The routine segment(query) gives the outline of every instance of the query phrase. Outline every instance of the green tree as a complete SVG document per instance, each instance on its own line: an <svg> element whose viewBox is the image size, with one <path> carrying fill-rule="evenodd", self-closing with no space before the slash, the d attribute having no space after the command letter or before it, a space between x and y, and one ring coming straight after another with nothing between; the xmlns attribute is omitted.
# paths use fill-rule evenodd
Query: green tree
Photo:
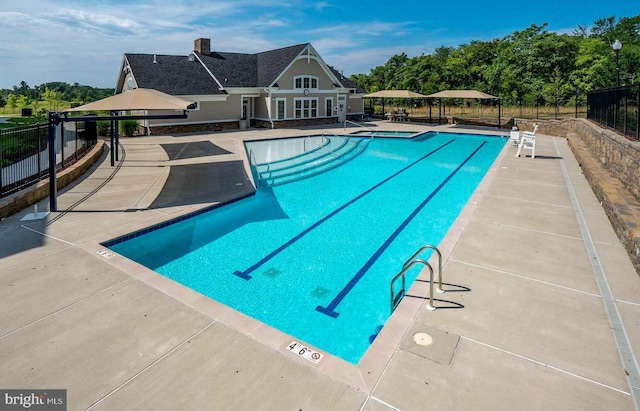
<svg viewBox="0 0 640 411"><path fill-rule="evenodd" d="M14 112L15 108L18 106L17 97L15 94L9 94L7 100L6 107L13 111Z"/></svg>
<svg viewBox="0 0 640 411"><path fill-rule="evenodd" d="M544 94L547 101L555 107L555 118L557 119L560 105L564 104L571 89L570 85L566 81L560 68L561 67L555 67L553 73L544 89Z"/></svg>
<svg viewBox="0 0 640 411"><path fill-rule="evenodd" d="M58 102L60 101L61 97L61 93L57 91L53 90L48 87L46 87L43 95L43 99L48 102L50 107L49 108L53 111L57 111Z"/></svg>
<svg viewBox="0 0 640 411"><path fill-rule="evenodd" d="M23 108L30 106L32 102L30 98L24 95L19 95L17 98L17 106Z"/></svg>

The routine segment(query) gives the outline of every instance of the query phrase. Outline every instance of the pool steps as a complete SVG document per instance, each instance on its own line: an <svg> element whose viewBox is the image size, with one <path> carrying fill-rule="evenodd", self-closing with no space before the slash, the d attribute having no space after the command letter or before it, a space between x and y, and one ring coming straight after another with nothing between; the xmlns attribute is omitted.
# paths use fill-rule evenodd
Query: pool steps
<svg viewBox="0 0 640 411"><path fill-rule="evenodd" d="M365 150L371 139L356 139L338 138L332 137L329 144L324 145L322 148L312 150L302 155L272 163L260 164L256 165L256 170L259 177L258 179L262 185L275 186L301 180L326 172L343 164L355 158Z"/></svg>

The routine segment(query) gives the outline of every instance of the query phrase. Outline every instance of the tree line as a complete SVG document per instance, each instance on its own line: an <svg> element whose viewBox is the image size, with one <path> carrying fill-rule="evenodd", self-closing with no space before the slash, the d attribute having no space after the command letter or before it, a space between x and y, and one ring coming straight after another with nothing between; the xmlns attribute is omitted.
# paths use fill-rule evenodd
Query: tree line
<svg viewBox="0 0 640 411"><path fill-rule="evenodd" d="M640 16L619 18L611 16L596 20L592 27L578 26L570 35L548 31L547 23L540 25L533 24L522 31L516 31L500 39L485 41L475 40L457 47L439 47L432 53L409 58L405 53L393 56L382 66L375 67L367 74L351 75L350 79L369 92L390 89L407 89L427 95L446 89L476 89L502 98L506 105L559 105L579 103L585 104L588 91L616 86L616 57L612 45L618 39L623 46L618 55L620 84L636 83L640 64Z"/></svg>
<svg viewBox="0 0 640 411"><path fill-rule="evenodd" d="M0 89L0 107L4 107L11 110L24 107L33 107L37 113L42 107L42 102L46 102L49 108L53 110L57 110L60 103L67 102L74 104L82 104L98 100L113 95L115 89L111 88L97 88L76 83L70 84L63 82L50 82L31 87L23 80L19 85L15 85L12 89Z"/></svg>

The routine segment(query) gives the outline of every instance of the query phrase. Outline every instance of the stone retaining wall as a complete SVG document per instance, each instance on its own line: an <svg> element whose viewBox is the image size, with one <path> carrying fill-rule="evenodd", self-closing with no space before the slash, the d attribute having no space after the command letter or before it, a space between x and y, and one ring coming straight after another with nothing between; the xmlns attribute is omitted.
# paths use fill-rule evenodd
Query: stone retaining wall
<svg viewBox="0 0 640 411"><path fill-rule="evenodd" d="M602 128L590 121L585 119L539 120L533 120L517 119L517 125L520 130L533 130L533 124L539 124L538 133L555 136L568 137L569 133L575 133L598 159L602 165L607 169L632 193L636 200L640 201L640 142L632 141L610 130Z"/></svg>
<svg viewBox="0 0 640 411"><path fill-rule="evenodd" d="M36 203L49 196L49 182L48 179L39 182L25 189L4 198L0 199L0 220L14 214ZM99 159L103 152L104 148L104 141L98 140L97 144L77 162L57 174L57 189L63 188L81 176Z"/></svg>
<svg viewBox="0 0 640 411"><path fill-rule="evenodd" d="M609 219L615 232L625 248L638 274L640 273L640 142L633 142L609 130L603 129L586 119L540 120L530 120L518 119L517 124L520 130L531 131L534 123L538 125L538 134L566 137L570 147Z"/></svg>

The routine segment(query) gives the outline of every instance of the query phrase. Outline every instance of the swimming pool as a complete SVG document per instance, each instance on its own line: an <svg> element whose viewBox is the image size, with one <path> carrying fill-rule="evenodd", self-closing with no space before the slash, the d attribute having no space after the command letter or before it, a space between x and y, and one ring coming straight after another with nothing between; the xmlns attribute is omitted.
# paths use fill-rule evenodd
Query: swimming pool
<svg viewBox="0 0 640 411"><path fill-rule="evenodd" d="M357 364L390 315L389 287L391 278L400 271L403 262L424 244L438 245L504 145L506 139L486 136L433 133L427 137L414 139L345 138L345 142L321 143L312 153L327 152L325 144L335 144L328 152L340 160L324 172L274 185L265 180L255 195L128 240L106 244L109 248L215 300L276 328L310 345ZM420 272L417 267L406 275L410 285ZM338 146L357 146L346 154L334 148ZM286 164L287 168L296 175L295 164ZM297 156L296 163L305 162L304 156Z"/></svg>

